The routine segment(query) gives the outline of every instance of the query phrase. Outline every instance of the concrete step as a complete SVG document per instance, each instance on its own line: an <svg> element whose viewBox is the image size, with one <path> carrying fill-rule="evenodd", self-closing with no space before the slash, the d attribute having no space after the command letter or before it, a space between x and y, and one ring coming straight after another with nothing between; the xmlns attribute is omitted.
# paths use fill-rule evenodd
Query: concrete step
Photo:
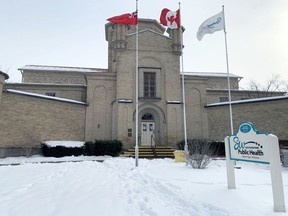
<svg viewBox="0 0 288 216"><path fill-rule="evenodd" d="M153 149L149 146L139 146L139 150L138 152L139 158L174 158L174 156L173 152L176 150L171 147L167 146L158 146L154 149ZM135 157L135 147L133 147L125 151L124 152L121 156L126 157Z"/></svg>

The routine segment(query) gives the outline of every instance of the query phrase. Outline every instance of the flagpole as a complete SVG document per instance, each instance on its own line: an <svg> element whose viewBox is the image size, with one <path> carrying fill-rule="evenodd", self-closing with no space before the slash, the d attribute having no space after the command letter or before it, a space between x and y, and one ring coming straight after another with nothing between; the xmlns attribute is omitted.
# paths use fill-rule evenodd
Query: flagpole
<svg viewBox="0 0 288 216"><path fill-rule="evenodd" d="M138 90L139 92L138 85L138 0L136 0L136 7L137 17L136 34L136 67L135 65L136 78L135 101L136 107L135 122L136 126L135 133L135 137L136 141L135 146L135 166L138 167L139 150L138 137L138 117L139 113L138 104Z"/></svg>
<svg viewBox="0 0 288 216"><path fill-rule="evenodd" d="M183 51L183 37L181 17L181 4L179 1L179 9L180 21L180 25L181 43L181 65L182 83L182 89L183 107L183 115L184 133L184 150L185 156L188 155L189 151L188 153L187 135L187 131L186 116L186 103L185 94L184 77L184 68Z"/></svg>
<svg viewBox="0 0 288 216"><path fill-rule="evenodd" d="M222 8L224 23L224 27L225 43L226 59L227 78L228 82L228 91L229 103L229 107L230 123L230 130L232 136L234 134L233 127L233 115L232 111L231 96L230 78L229 65L228 56L227 39L226 25L225 20L224 6L223 4Z"/></svg>

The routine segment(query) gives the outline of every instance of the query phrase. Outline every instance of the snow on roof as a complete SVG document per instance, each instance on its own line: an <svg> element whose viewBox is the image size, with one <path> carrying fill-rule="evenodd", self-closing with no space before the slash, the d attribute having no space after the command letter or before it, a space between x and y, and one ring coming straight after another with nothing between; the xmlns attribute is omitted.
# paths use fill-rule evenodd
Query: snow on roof
<svg viewBox="0 0 288 216"><path fill-rule="evenodd" d="M8 92L19 94L30 96L41 98L52 100L66 102L70 103L86 105L86 103L82 102L69 99L62 98L49 96L44 95L40 94L33 93L27 92L11 89L6 89L7 93Z"/></svg>
<svg viewBox="0 0 288 216"><path fill-rule="evenodd" d="M91 68L75 67L58 66L54 66L36 65L27 65L18 69L19 70L35 70L52 71L69 72L108 72L108 69L95 68Z"/></svg>
<svg viewBox="0 0 288 216"><path fill-rule="evenodd" d="M249 99L233 101L231 101L231 104L240 104L247 103L260 102L276 100L283 100L288 99L288 95L286 96L281 96L269 97L263 98ZM209 104L205 107L221 106L225 105L229 105L229 102L220 102L218 103Z"/></svg>
<svg viewBox="0 0 288 216"><path fill-rule="evenodd" d="M47 86L68 87L87 87L86 85L80 84L74 84L58 83L35 83L27 82L24 82L20 83L7 83L6 86L14 85L21 86Z"/></svg>
<svg viewBox="0 0 288 216"><path fill-rule="evenodd" d="M184 72L184 75L193 76L209 77L227 77L228 75L227 73L219 72ZM243 77L230 73L229 76L233 78L243 78Z"/></svg>
<svg viewBox="0 0 288 216"><path fill-rule="evenodd" d="M50 147L62 146L67 147L83 147L85 142L83 141L59 141L55 140L57 141L46 141L43 143Z"/></svg>

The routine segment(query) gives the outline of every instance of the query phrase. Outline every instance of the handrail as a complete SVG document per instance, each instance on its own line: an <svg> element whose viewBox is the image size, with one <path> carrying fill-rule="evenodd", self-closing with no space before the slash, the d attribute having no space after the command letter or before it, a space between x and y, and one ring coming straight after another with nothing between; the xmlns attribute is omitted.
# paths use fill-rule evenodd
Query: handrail
<svg viewBox="0 0 288 216"><path fill-rule="evenodd" d="M154 154L156 154L155 150L156 148L156 146L155 137L153 133L151 136L151 148ZM155 142L153 142L153 141L154 141ZM153 144L154 143L154 146Z"/></svg>

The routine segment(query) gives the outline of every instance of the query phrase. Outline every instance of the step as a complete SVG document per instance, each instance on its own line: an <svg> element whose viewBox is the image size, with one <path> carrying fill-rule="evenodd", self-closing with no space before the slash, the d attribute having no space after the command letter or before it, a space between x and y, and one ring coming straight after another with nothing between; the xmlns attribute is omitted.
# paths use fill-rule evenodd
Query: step
<svg viewBox="0 0 288 216"><path fill-rule="evenodd" d="M159 149L171 149L175 150L175 149L169 146L157 146L154 148ZM140 146L137 148L142 149L151 149L151 146ZM134 147L130 147L133 149L135 149L135 146L132 146Z"/></svg>
<svg viewBox="0 0 288 216"><path fill-rule="evenodd" d="M168 152L173 152L176 150L174 149L162 149L156 148L155 151L159 152L157 151ZM139 149L139 152L149 152L154 150L150 148L148 149ZM135 152L135 149L129 149L125 151L131 152Z"/></svg>
<svg viewBox="0 0 288 216"><path fill-rule="evenodd" d="M156 146L155 150L150 147L152 146L139 146L138 150L138 154L139 158L147 158L151 159L152 158L174 158L174 154L172 153L176 150L175 149L169 146ZM123 152L124 153L120 156L127 157L135 157L135 146L134 146Z"/></svg>

